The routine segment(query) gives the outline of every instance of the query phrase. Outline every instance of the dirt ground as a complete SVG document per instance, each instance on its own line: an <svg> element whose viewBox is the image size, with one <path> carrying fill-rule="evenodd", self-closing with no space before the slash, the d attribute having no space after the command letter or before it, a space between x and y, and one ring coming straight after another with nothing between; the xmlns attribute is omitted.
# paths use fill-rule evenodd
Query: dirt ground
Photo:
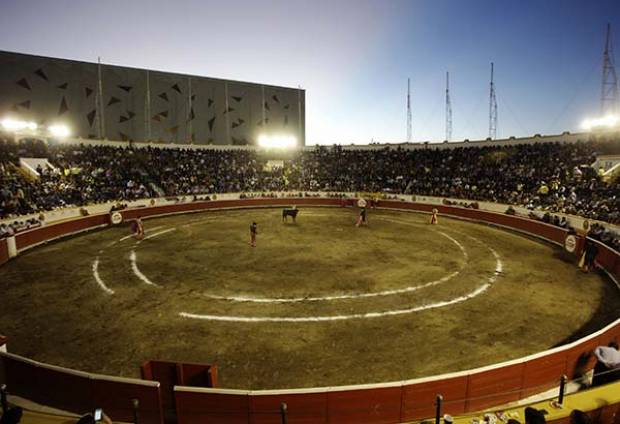
<svg viewBox="0 0 620 424"><path fill-rule="evenodd" d="M369 227L355 228L355 212L349 209L303 208L295 224L282 224L280 208L211 212L146 220L147 239L138 244L132 238L118 241L129 233L127 225L84 234L33 249L0 268L0 333L9 336L9 351L48 363L112 375L139 376L139 365L149 359L172 360L218 364L221 387L251 389L287 388L368 383L406 379L472 368L535 353L595 330L620 316L620 294L614 285L597 274L583 274L563 257L561 248L486 225L440 217L440 226L428 226L428 215L401 212L369 211ZM248 246L250 221L258 222L258 247ZM107 294L93 276L93 262L98 259L97 276L114 294ZM182 317L180 312L212 317L208 319ZM131 261L132 250L135 254L135 269Z"/></svg>

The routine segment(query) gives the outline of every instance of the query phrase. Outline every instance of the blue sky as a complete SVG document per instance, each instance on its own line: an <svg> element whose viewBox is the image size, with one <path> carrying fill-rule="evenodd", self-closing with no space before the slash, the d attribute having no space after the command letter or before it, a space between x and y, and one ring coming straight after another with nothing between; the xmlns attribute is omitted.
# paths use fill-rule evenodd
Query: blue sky
<svg viewBox="0 0 620 424"><path fill-rule="evenodd" d="M99 55L105 63L306 88L307 144L402 142L406 137L406 77L412 78L413 141L443 141L445 72L450 71L453 115L453 140L486 138L488 131L488 85L490 61L494 61L499 112L498 137L577 131L583 118L598 116L604 35L607 22L611 22L617 63L620 63L620 1L531 0L318 0L212 1L208 0L146 1L94 0L70 1L0 0L0 49L95 62Z"/></svg>

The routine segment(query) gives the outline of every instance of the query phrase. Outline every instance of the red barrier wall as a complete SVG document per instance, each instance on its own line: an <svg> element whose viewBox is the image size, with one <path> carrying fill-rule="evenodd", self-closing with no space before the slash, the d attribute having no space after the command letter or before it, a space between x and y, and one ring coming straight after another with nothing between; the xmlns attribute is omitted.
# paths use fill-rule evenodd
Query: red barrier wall
<svg viewBox="0 0 620 424"><path fill-rule="evenodd" d="M340 206L340 199L334 198L312 198L270 198L227 200L202 201L187 203L183 203L143 208L130 209L119 211L122 215L124 220L131 219L148 217L160 215L207 210L214 210L226 208L241 208L291 206L289 205L304 206Z"/></svg>
<svg viewBox="0 0 620 424"><path fill-rule="evenodd" d="M436 393L444 394L444 410L455 415L518 399L557 385L561 374L566 374L570 377L593 366L592 349L613 339L620 340L620 320L597 333L561 348L491 367L425 379L371 386L267 392L247 392L176 387L174 399L180 423L217 422L279 422L279 404L286 401L291 422L381 423L424 418L433 415ZM115 419L130 419L131 405L126 399L140 398L140 414L145 422L161 422L161 391L121 381L86 379L82 373L37 365L31 361L1 355L11 389L14 393L55 406L82 412L98 404L118 415ZM495 224L541 237L557 243L563 243L566 232L561 228L524 218L465 208L381 200L378 206L382 208L429 212L436 207L441 214ZM284 206L341 206L342 200L335 198L279 198L196 202L120 211L125 219L224 208ZM109 223L109 214L101 214L46 226L19 234L15 239L18 250L47 240ZM597 261L618 279L620 275L620 254L601 244ZM0 241L0 265L3 245Z"/></svg>
<svg viewBox="0 0 620 424"><path fill-rule="evenodd" d="M140 422L158 424L163 424L159 384L134 380L102 376L47 365L7 353L0 353L0 360L5 370L6 385L11 393L48 406L79 414L91 412L98 407L103 408L106 413L116 421L133 422L133 399L138 399Z"/></svg>
<svg viewBox="0 0 620 424"><path fill-rule="evenodd" d="M160 381L160 387L162 403L162 406L166 415L173 415L175 407L174 398L173 387L180 382L178 375L176 362L160 361L149 361L141 366L141 373L143 380Z"/></svg>
<svg viewBox="0 0 620 424"><path fill-rule="evenodd" d="M99 214L48 225L20 233L16 235L16 247L18 251L30 246L46 241L73 233L89 229L94 227L109 224L109 214Z"/></svg>
<svg viewBox="0 0 620 424"><path fill-rule="evenodd" d="M5 239L0 239L0 266L5 263L9 260L9 256L7 240Z"/></svg>

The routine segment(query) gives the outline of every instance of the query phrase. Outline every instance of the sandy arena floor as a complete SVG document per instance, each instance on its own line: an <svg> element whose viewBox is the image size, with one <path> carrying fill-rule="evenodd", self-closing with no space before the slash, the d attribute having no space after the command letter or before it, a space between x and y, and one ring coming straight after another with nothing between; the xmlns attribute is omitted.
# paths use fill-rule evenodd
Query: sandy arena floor
<svg viewBox="0 0 620 424"><path fill-rule="evenodd" d="M368 227L355 228L355 212L349 209L302 208L296 224L282 224L280 208L211 212L146 220L147 238L138 244L123 226L90 233L35 248L0 268L0 333L9 336L9 351L48 363L112 375L139 376L139 364L149 359L175 360L218 364L220 387L254 389L324 386L392 381L472 368L535 353L595 330L619 316L620 296L615 286L596 274L584 274L564 259L561 248L489 226L440 217L440 226L428 226L428 215L370 210ZM250 221L258 221L258 247L248 246Z"/></svg>

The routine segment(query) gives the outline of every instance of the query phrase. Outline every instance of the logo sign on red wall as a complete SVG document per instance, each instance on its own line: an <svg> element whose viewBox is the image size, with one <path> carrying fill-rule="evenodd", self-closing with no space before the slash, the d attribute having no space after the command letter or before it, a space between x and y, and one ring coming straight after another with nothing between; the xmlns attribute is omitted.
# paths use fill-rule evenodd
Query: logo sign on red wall
<svg viewBox="0 0 620 424"><path fill-rule="evenodd" d="M123 218L120 212L115 212L111 214L111 220L112 224L117 225L123 222Z"/></svg>
<svg viewBox="0 0 620 424"><path fill-rule="evenodd" d="M577 240L575 236L573 235L568 235L565 239L564 246L566 251L570 253L574 253L576 249L577 244Z"/></svg>

